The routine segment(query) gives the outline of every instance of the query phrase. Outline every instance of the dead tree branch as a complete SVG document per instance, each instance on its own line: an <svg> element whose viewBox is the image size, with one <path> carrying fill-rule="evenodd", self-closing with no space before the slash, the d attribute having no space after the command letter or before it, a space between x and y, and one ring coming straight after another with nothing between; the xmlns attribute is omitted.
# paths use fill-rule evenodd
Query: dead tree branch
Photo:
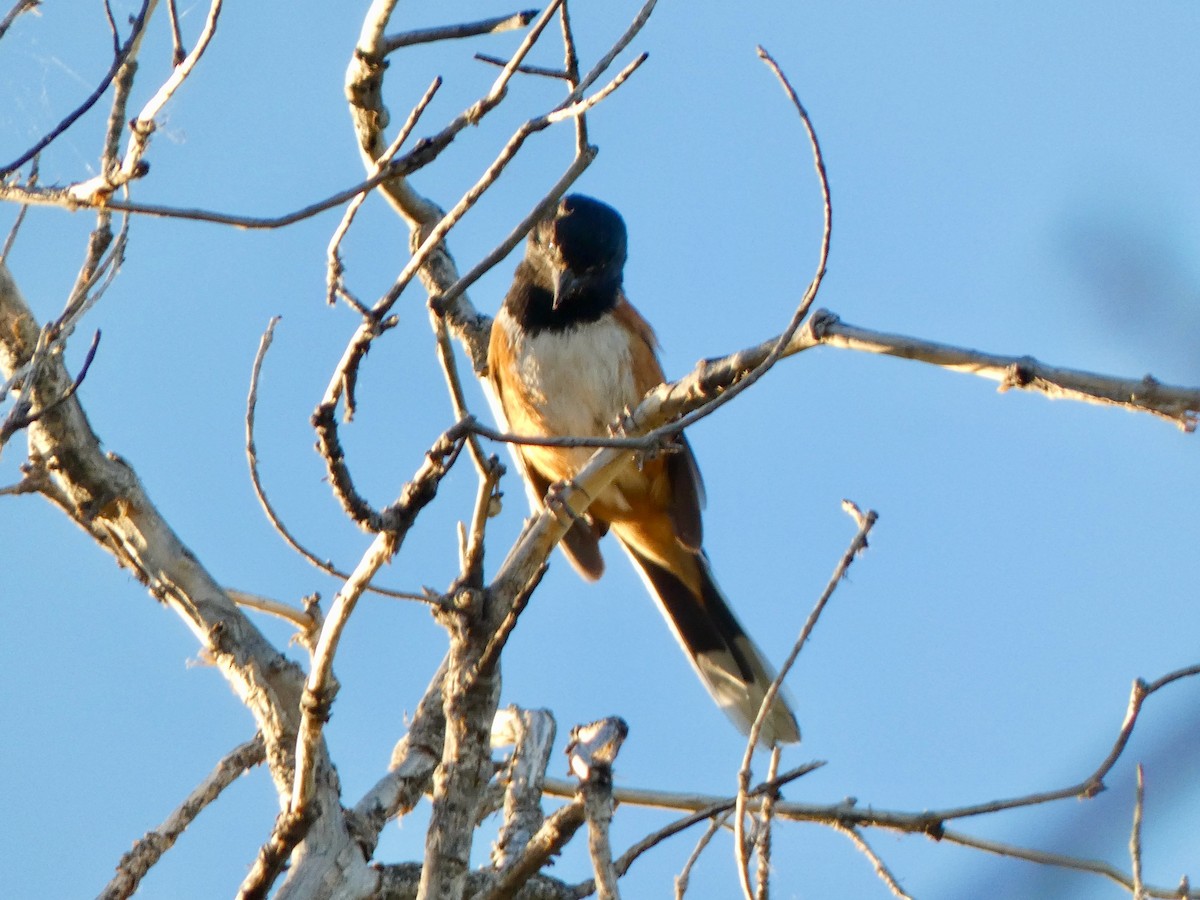
<svg viewBox="0 0 1200 900"><path fill-rule="evenodd" d="M472 23L464 23L414 30L385 37L383 43L384 54L389 54L400 48L418 44L453 39L459 39L513 30L527 26L537 14L537 10L527 10L505 16L495 17Z"/></svg>
<svg viewBox="0 0 1200 900"><path fill-rule="evenodd" d="M0 168L0 178L20 168L35 157L68 129L95 105L113 83L118 72L135 52L157 0L143 0L142 5L132 21L130 34L124 45L118 49L108 70L92 93L62 120L16 159ZM0 38L17 16L36 7L41 0L19 0L0 24Z"/></svg>
<svg viewBox="0 0 1200 900"><path fill-rule="evenodd" d="M261 734L234 749L221 760L213 770L169 817L156 829L147 833L122 858L117 867L117 874L99 895L100 900L123 900L136 892L141 880L201 812L240 776L251 768L262 763L265 757L265 749Z"/></svg>

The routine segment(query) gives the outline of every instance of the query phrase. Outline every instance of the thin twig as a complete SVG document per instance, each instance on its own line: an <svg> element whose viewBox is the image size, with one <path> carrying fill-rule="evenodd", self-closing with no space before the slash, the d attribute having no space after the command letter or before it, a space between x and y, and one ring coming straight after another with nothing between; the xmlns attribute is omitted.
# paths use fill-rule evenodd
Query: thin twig
<svg viewBox="0 0 1200 900"><path fill-rule="evenodd" d="M130 136L125 155L117 172L106 171L101 173L102 182L95 184L94 191L105 197L118 187L144 174L145 168L142 159L148 147L150 137L157 127L155 119L165 105L190 75L201 58L215 35L224 0L211 0L208 15L192 50L172 68L171 73L155 93L144 105L136 118L128 123ZM89 182L71 187L73 192L86 197L91 195Z"/></svg>
<svg viewBox="0 0 1200 900"><path fill-rule="evenodd" d="M570 80L569 74L561 70L546 67L523 64L515 69L518 73L550 78L558 80ZM475 53L474 58L479 61L502 68L509 63L506 59L482 53Z"/></svg>
<svg viewBox="0 0 1200 900"><path fill-rule="evenodd" d="M463 551L461 563L461 578L464 583L475 588L483 588L483 564L485 547L484 543L487 520L495 513L493 511L498 502L497 486L505 469L494 455L479 467L480 482L467 541Z"/></svg>
<svg viewBox="0 0 1200 900"><path fill-rule="evenodd" d="M168 0L168 13L172 38L172 66L178 66L186 59L186 52L183 43L176 0Z"/></svg>
<svg viewBox="0 0 1200 900"><path fill-rule="evenodd" d="M774 816L774 807L779 797L775 792L767 791L762 796L759 818L759 825L754 843L757 862L755 900L768 900L770 881L772 825ZM772 781L777 777L781 751L778 745L772 748L766 780Z"/></svg>
<svg viewBox="0 0 1200 900"><path fill-rule="evenodd" d="M453 412L458 421L474 423L466 402L466 398L450 338L448 327L444 317L431 308L431 314L436 341L436 352L450 395ZM487 456L481 446L473 425L468 426L467 445L477 471L481 478L486 478L499 464L495 456Z"/></svg>
<svg viewBox="0 0 1200 900"><path fill-rule="evenodd" d="M727 822L732 812L727 812L723 814L711 817L709 826L696 844L681 870L674 883L675 893L675 900L683 900L689 885L691 872L705 849L709 846L714 836Z"/></svg>
<svg viewBox="0 0 1200 900"><path fill-rule="evenodd" d="M858 850L870 861L877 875L888 888L893 895L901 900L912 900L911 896L905 892L894 875L857 829L845 826L835 825L835 829L846 835L855 845Z"/></svg>
<svg viewBox="0 0 1200 900"><path fill-rule="evenodd" d="M1134 885L1132 877L1105 861L1087 859L1025 848L973 836L947 829L941 835L941 840L1001 856L1020 859L1039 864L1099 875L1131 892ZM1160 900L1200 900L1200 891L1193 891L1187 886L1171 888L1143 885L1143 895Z"/></svg>
<svg viewBox="0 0 1200 900"><path fill-rule="evenodd" d="M67 188L46 188L32 189L13 184L0 183L0 199L37 206L57 206L73 211L83 208L102 206L113 211L153 217L181 219L230 226L250 230L271 230L285 227L307 219L346 202L396 177L398 173L410 174L431 162L430 153L423 148L398 160L383 172L356 185L294 211L273 217L247 216L197 208L185 208L135 202L111 197L103 199L75 196Z"/></svg>
<svg viewBox="0 0 1200 900"><path fill-rule="evenodd" d="M515 597L505 616L498 625L480 656L474 670L469 677L470 681L490 674L493 670L501 652L515 627L520 616L524 611L533 593L548 570L548 565L543 563L523 591Z"/></svg>
<svg viewBox="0 0 1200 900"><path fill-rule="evenodd" d="M502 260L521 242L535 224L545 218L571 186L595 158L596 151L593 147L581 154L577 154L557 182L495 248L486 255L469 271L430 299L430 306L441 315L445 315L471 285ZM481 436L492 437L487 428L477 423L473 426ZM522 439L519 435L505 435L501 440Z"/></svg>
<svg viewBox="0 0 1200 900"><path fill-rule="evenodd" d="M625 31L584 77L580 80L574 89L560 105L560 109L578 102L583 95L608 69L616 58L641 31L656 7L657 0L647 0Z"/></svg>
<svg viewBox="0 0 1200 900"><path fill-rule="evenodd" d="M577 103L559 114L551 113L528 120L520 126L480 177L445 215L423 235L422 242L389 289L374 306L372 311L377 317L386 314L447 235L501 175L529 137L551 126L555 122L581 114L621 84L645 57L641 57L628 67L594 97Z"/></svg>
<svg viewBox="0 0 1200 900"><path fill-rule="evenodd" d="M259 469L255 435L255 427L259 381L265 356L273 340L274 331L281 318L277 316L271 319L262 337L253 363L246 412L246 456L253 490L269 522L287 545L317 569L336 578L347 580L350 576L330 561L321 559L299 542L278 514L265 490ZM417 593L396 591L372 585L369 589L374 593L399 599L427 601L425 596Z"/></svg>
<svg viewBox="0 0 1200 900"><path fill-rule="evenodd" d="M505 16L495 17L472 23L464 23L414 30L385 37L383 41L383 54L387 55L400 48L419 44L452 39L458 39L513 30L527 26L537 14L538 10L527 10Z"/></svg>
<svg viewBox="0 0 1200 900"><path fill-rule="evenodd" d="M680 799L680 805L674 805L670 802L648 802L643 804L672 809L695 809L692 813L674 821L637 841L616 860L614 865L618 875L623 877L636 859L660 843L692 826L733 809L737 800L733 798L716 798L693 795L671 795L666 792L631 791L623 788L613 788L613 797L619 803L629 802L636 794L644 798L651 795L664 800L669 796ZM754 797L765 791L776 791L786 784L823 766L824 762L812 762L783 773L774 782L758 785L750 793ZM559 796L573 796L577 790L577 784L556 779L545 779L545 792ZM595 892L594 880L588 880L575 886L572 891L573 896L584 897Z"/></svg>
<svg viewBox="0 0 1200 900"><path fill-rule="evenodd" d="M1135 802L1130 840L1130 846L1132 885L1132 900L1144 900L1146 895L1142 877L1142 845L1141 841L1144 809L1144 799L1145 787L1143 766L1139 763L1136 768L1136 781Z"/></svg>
<svg viewBox="0 0 1200 900"><path fill-rule="evenodd" d="M94 359L100 338L101 332L96 330L80 370L63 394L32 412L27 411L30 407L29 403L20 399L13 406L8 417L0 424L0 449L4 446L14 433L27 427L48 414L75 395L86 376ZM25 377L30 385L35 377L32 372ZM22 396L26 393L23 387Z"/></svg>
<svg viewBox="0 0 1200 900"><path fill-rule="evenodd" d="M0 21L0 37L1 39L13 23L21 14L32 10L40 5L41 0L18 0L7 14Z"/></svg>
<svg viewBox="0 0 1200 900"><path fill-rule="evenodd" d="M332 306L335 296L342 287L342 276L344 269L338 250L358 211L368 195L364 192L358 194L352 199L336 229L327 250L327 302ZM370 176L378 175L384 171L409 136L436 93L442 84L441 76L436 76L422 97L414 107L392 143L374 163ZM354 303L356 310L362 315L369 315L369 311L360 304Z"/></svg>
<svg viewBox="0 0 1200 900"><path fill-rule="evenodd" d="M578 88L581 80L577 50L569 13L567 0L564 1L560 9L560 21L564 51L564 70L572 90ZM586 116L581 115L575 118L576 144L576 155L582 155L589 146Z"/></svg>
<svg viewBox="0 0 1200 900"><path fill-rule="evenodd" d="M951 820L1071 798L1087 799L1103 788L1103 778L1116 762L1131 734L1145 700L1154 693L1180 680L1200 676L1200 664L1173 671L1151 682L1136 681L1126 714L1113 749L1095 773L1078 784L1063 789L968 806L911 813L858 806L852 801L826 805L780 801L775 808L776 817L787 820L818 823L840 828L881 828L903 833L924 833L932 837L995 854L1028 860L1033 862L1097 874L1131 890L1134 879L1108 863L1034 850L975 837L945 828L944 823ZM613 794L620 803L683 810L698 810L654 837L656 842L690 825L735 806L737 801L711 797L619 788ZM1200 893L1185 885L1172 889L1144 886L1147 897L1200 899ZM546 779L545 792L560 796L571 796L575 786L558 779ZM582 885L577 896L586 895Z"/></svg>
<svg viewBox="0 0 1200 900"><path fill-rule="evenodd" d="M745 842L744 823L751 773L752 757L763 725L785 678L814 629L821 614L852 562L867 546L867 537L878 517L874 510L862 515L854 504L843 500L843 507L858 519L858 530L836 566L825 588L812 609L791 651L765 694L757 716L751 727L738 776L738 792L734 824L735 830L735 849L743 892L748 897L752 896L750 883L748 849Z"/></svg>
<svg viewBox="0 0 1200 900"><path fill-rule="evenodd" d="M21 204L0 252L0 265L5 265L16 239L28 209L28 204ZM39 165L40 157L34 156L26 183L31 188L36 186L39 173ZM32 0L35 4L39 0Z"/></svg>
<svg viewBox="0 0 1200 900"><path fill-rule="evenodd" d="M746 370L743 376L709 402L657 431L655 435L663 437L676 434L695 422L709 415L747 389L770 370L786 353L786 349L800 329L819 292L826 271L832 235L832 205L829 184L823 155L817 135L808 113L788 79L771 55L761 46L756 49L759 56L776 76L799 116L810 146L823 204L823 227L816 272L784 331L772 344L766 355Z"/></svg>
<svg viewBox="0 0 1200 900"><path fill-rule="evenodd" d="M141 8L132 21L130 35L120 52L116 53L108 70L91 94L62 120L16 159L0 168L0 176L7 175L30 161L90 110L109 88L120 69L134 51L144 31L145 26L157 0L143 0ZM5 31L16 15L26 10L14 8L6 18L3 27ZM36 1L25 8L32 8Z"/></svg>
<svg viewBox="0 0 1200 900"><path fill-rule="evenodd" d="M437 487L456 457L461 442L449 431L438 440L411 481L405 485L398 500L383 513L391 526L379 533L350 577L336 595L324 622L315 649L301 704L302 716L296 748L295 778L289 808L293 815L303 813L312 797L315 753L337 689L332 674L333 660L349 618L371 580L383 565L390 561L399 548L417 514L436 497Z"/></svg>

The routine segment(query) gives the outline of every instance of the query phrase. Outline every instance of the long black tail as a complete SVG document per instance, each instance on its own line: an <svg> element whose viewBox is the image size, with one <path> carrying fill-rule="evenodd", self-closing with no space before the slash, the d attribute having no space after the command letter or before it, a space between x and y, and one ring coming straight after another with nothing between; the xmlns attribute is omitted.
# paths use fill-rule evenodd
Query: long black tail
<svg viewBox="0 0 1200 900"><path fill-rule="evenodd" d="M743 733L748 733L775 673L737 620L714 578L704 552L675 544L669 561L661 562L651 558L630 542L622 540L623 545L639 569L679 642L713 698ZM760 743L766 746L800 741L800 731L784 693L779 692L760 733Z"/></svg>

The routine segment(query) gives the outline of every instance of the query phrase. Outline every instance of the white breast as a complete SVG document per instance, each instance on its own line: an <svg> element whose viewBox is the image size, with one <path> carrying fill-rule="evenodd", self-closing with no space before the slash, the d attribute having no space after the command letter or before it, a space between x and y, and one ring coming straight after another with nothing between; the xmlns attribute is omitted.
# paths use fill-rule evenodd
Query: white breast
<svg viewBox="0 0 1200 900"><path fill-rule="evenodd" d="M635 387L628 334L610 316L565 331L545 332L530 336L517 327L505 308L500 311L493 326L504 329L512 354L514 374L522 384L522 403L510 410L500 409L495 396L488 392L499 421L515 433L533 436L607 436L608 430L626 408L633 408L640 399ZM514 445L509 447L520 470L530 467L552 483L571 479L596 451L589 448L552 448ZM610 511L624 508L627 504L616 482L602 496ZM537 511L542 498L526 478L531 508Z"/></svg>
<svg viewBox="0 0 1200 900"><path fill-rule="evenodd" d="M519 333L506 313L502 313L497 322L508 330L518 377L523 383L528 402L541 420L543 434L586 436L606 435L609 427L626 407L633 407L638 400L632 373L628 333L610 316L563 331L543 332L530 336Z"/></svg>

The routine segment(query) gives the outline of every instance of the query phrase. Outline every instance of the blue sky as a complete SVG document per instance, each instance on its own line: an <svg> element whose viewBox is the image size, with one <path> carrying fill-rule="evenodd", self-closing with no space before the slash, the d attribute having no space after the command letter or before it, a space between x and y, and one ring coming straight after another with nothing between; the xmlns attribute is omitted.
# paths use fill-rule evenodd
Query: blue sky
<svg viewBox="0 0 1200 900"><path fill-rule="evenodd" d="M1102 372L1200 385L1200 176L1200 9L1193 3L761 3L745 8L665 1L626 55L648 50L650 61L589 119L599 156L577 187L620 208L631 232L626 290L659 331L667 373L762 340L783 327L816 266L820 199L800 125L753 48L762 42L784 66L812 115L825 151L834 202L833 249L819 303L855 324ZM745 626L774 659L783 657L854 529L838 505L844 496L881 513L870 550L842 585L788 682L806 739L783 763L829 762L786 792L790 799L915 810L985 801L1079 782L1109 752L1133 681L1197 662L1195 439L1151 417L995 392L992 383L901 361L825 349L785 361L753 390L690 432L708 488L706 549ZM322 555L351 566L368 541L342 518L323 481L308 418L355 323L348 311L323 306L324 254L336 211L277 232L249 233L189 222L134 221L124 273L86 320L68 356L77 365L94 328L104 337L80 397L106 448L128 459L185 542L223 584L289 601L337 588L285 548L256 507L242 453L245 392L257 341L270 316L283 315L260 390L258 446L266 484L286 521ZM4 728L0 878L15 897L95 895L131 842L163 819L224 753L253 734L253 723L179 622L43 500L0 497L0 671L12 704ZM229 4L209 55L167 110L135 199L264 215L286 212L359 181L361 172L342 96L343 74L366 4ZM552 708L561 727L619 712L632 726L616 772L620 785L729 793L742 741L707 698L624 559L610 547L610 573L587 586L557 557L505 656L504 702ZM1146 879L1170 886L1195 862L1198 685L1186 682L1150 699L1127 753L1098 798L956 824L970 834L1127 865L1134 762L1146 764ZM349 803L376 780L446 645L424 607L372 598L356 611L335 666L342 689L327 733ZM359 389L360 414L342 435L360 488L379 506L391 500L451 418L419 290L399 304L400 326L371 351ZM0 40L0 156L14 157L77 103L105 71L109 44L100 4L46 3ZM254 772L208 810L146 881L140 897L201 898L233 893L271 823L276 805L265 772ZM914 897L1015 897L1123 897L1108 882L877 831L867 836ZM386 88L397 121L437 73L447 80L420 131L433 131L486 89L495 74L470 54L511 52L516 34L416 49L392 62ZM885 897L887 892L844 837L812 825L783 825L775 852L778 897ZM488 251L556 178L570 157L570 133L541 134L450 240L462 270ZM81 259L90 215L32 209L8 264L41 321L56 315ZM521 122L554 104L555 86L518 78L508 103L414 179L419 190L448 207ZM444 588L455 575L455 522L469 516L476 478L462 466L384 575L389 586ZM407 234L381 201L370 200L344 248L352 289L369 299L386 289L405 261ZM42 183L66 183L93 175L105 109L81 121L42 158ZM624 30L635 4L581 4L573 13L586 63ZM685 836L636 863L628 895L665 896L693 841ZM732 897L731 841L719 838L698 871L689 897ZM436 9L401 8L400 29L510 12L510 7L449 2ZM491 571L519 530L525 501L511 475L504 514L491 525ZM170 46L160 18L145 48L135 108L165 75ZM421 814L384 834L381 861L420 858ZM613 838L622 848L670 816L622 807ZM516 262L510 257L470 292L476 306L494 313ZM19 440L0 458L0 484L18 479ZM587 863L570 851L555 874L582 879ZM183 2L185 28L194 36L207 5ZM260 626L282 645L289 631L269 619Z"/></svg>

